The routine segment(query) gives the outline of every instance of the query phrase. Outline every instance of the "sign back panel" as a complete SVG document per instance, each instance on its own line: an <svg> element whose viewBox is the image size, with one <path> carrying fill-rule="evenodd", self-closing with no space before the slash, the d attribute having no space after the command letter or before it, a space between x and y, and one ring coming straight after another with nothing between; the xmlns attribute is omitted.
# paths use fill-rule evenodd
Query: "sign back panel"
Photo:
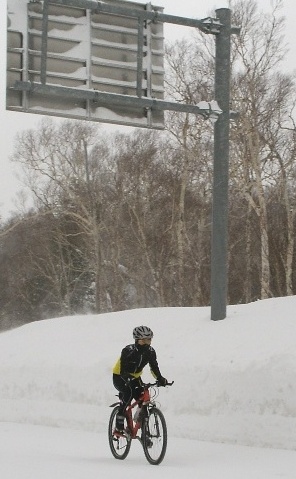
<svg viewBox="0 0 296 479"><path fill-rule="evenodd" d="M160 129L164 127L164 115L162 111L136 105L135 98L164 99L164 54L163 23L155 21L148 21L140 13L148 11L162 12L162 8L144 4L119 0L108 0L104 2L93 2L85 0L43 0L8 0L7 57L7 96L6 107L10 110L144 127ZM110 11L101 11L95 7L101 3L108 6ZM98 93L108 93L108 99ZM125 96L124 103L117 100Z"/></svg>

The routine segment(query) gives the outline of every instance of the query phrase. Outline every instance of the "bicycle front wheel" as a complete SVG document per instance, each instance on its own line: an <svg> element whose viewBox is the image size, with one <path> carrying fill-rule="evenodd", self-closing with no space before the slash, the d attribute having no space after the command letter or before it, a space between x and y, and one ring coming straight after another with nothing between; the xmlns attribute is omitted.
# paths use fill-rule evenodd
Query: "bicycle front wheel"
<svg viewBox="0 0 296 479"><path fill-rule="evenodd" d="M142 428L142 441L144 453L146 458L150 464L155 465L160 464L164 457L166 452L167 444L167 428L165 419L163 414L157 407L153 407L147 410L147 416L144 418Z"/></svg>
<svg viewBox="0 0 296 479"><path fill-rule="evenodd" d="M123 435L125 436L116 437L114 434L116 420L116 416L120 406L116 406L112 411L110 416L108 430L108 434L109 444L111 451L113 455L116 459L120 459L122 460L126 458L130 450L131 444L131 438L129 434Z"/></svg>

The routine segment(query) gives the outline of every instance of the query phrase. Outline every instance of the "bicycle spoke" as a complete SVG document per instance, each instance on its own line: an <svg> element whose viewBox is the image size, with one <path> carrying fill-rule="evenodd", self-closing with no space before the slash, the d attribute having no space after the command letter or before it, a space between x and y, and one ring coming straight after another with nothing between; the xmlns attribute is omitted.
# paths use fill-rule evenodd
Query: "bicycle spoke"
<svg viewBox="0 0 296 479"><path fill-rule="evenodd" d="M160 463L163 459L165 455L167 444L167 430L165 420L163 415L161 411L156 408L152 408L148 413L148 417L145 419L143 427L143 437L142 437L144 453L149 463L155 465Z"/></svg>
<svg viewBox="0 0 296 479"><path fill-rule="evenodd" d="M113 455L116 459L125 459L130 451L131 443L131 439L128 434L116 437L114 434L115 429L116 417L118 411L118 407L115 407L112 412L110 417L108 431L109 446Z"/></svg>

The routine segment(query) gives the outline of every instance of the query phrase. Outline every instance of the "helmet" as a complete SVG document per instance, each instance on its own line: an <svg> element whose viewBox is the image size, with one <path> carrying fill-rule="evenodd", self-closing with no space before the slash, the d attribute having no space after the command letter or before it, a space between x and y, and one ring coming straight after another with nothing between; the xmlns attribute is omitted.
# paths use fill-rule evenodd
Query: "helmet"
<svg viewBox="0 0 296 479"><path fill-rule="evenodd" d="M153 333L151 329L149 327L145 326L138 326L140 327L135 327L133 331L133 335L134 339L142 339L151 338L153 337Z"/></svg>

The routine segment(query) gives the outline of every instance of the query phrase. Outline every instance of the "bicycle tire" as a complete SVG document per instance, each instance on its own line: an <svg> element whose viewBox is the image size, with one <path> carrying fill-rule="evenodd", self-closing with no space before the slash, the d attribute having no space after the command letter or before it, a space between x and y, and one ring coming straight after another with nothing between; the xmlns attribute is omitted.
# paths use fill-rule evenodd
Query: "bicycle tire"
<svg viewBox="0 0 296 479"><path fill-rule="evenodd" d="M167 428L165 419L163 414L157 407L147 408L147 416L143 419L142 432L142 443L145 456L148 462L153 465L157 465L161 463L164 458L166 452L167 446Z"/></svg>
<svg viewBox="0 0 296 479"><path fill-rule="evenodd" d="M116 438L113 433L115 428L116 418L119 408L117 405L112 411L110 416L108 428L108 437L110 449L112 454L116 459L123 460L126 458L129 453L131 446L131 437L128 435L122 437Z"/></svg>

